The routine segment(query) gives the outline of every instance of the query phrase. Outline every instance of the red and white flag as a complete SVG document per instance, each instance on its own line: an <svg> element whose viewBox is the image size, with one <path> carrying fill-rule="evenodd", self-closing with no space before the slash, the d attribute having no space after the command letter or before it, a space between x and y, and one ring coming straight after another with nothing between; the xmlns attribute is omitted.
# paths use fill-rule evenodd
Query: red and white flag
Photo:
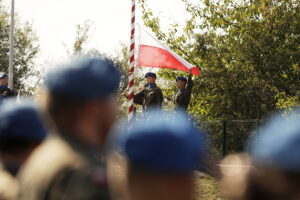
<svg viewBox="0 0 300 200"><path fill-rule="evenodd" d="M192 73L197 76L199 76L199 69L195 66L192 65L185 60L180 56L174 52L169 48L147 32L141 27L139 25L139 35L138 58L138 63L137 61L138 66L146 67L165 68L179 70L187 72L191 69L192 69Z"/></svg>

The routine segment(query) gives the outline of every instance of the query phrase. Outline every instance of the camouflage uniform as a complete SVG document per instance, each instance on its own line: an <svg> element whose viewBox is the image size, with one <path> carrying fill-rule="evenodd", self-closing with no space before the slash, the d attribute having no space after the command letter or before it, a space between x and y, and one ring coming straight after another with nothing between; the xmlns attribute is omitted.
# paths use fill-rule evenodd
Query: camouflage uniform
<svg viewBox="0 0 300 200"><path fill-rule="evenodd" d="M53 136L46 140L33 154L20 173L19 177L21 189L20 194L20 199L32 200L53 199L57 200L62 199L70 199L74 200L81 199L99 199L103 200L110 199L107 185L105 167L100 157L93 154L87 150L88 148L79 142L66 136L53 135Z"/></svg>
<svg viewBox="0 0 300 200"><path fill-rule="evenodd" d="M186 86L186 88L179 90L175 97L174 104L175 102L175 110L179 110L180 109L186 111L190 102L191 96L193 85L191 74L188 78Z"/></svg>
<svg viewBox="0 0 300 200"><path fill-rule="evenodd" d="M147 85L142 91L135 95L134 99L134 103L138 104L143 105L144 110L147 111L151 108L157 108L161 109L162 108L163 96L162 90L155 84L150 84L152 85Z"/></svg>

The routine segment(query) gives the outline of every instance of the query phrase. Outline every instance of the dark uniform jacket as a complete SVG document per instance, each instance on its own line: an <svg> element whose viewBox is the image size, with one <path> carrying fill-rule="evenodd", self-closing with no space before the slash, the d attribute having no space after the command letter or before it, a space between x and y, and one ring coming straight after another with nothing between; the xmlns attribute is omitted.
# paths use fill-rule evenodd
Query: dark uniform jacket
<svg viewBox="0 0 300 200"><path fill-rule="evenodd" d="M175 97L174 104L175 102L175 110L179 110L180 109L186 111L190 102L191 96L193 85L191 74L188 78L186 86L186 88L179 90Z"/></svg>
<svg viewBox="0 0 300 200"><path fill-rule="evenodd" d="M143 107L146 111L150 109L151 108L157 108L161 109L162 108L163 96L162 90L155 84L150 84L152 85L146 85L146 86L142 91L135 95L134 99L134 103L138 104L143 105Z"/></svg>
<svg viewBox="0 0 300 200"><path fill-rule="evenodd" d="M24 200L60 200L64 199L77 200L89 200L93 199L106 200L110 199L108 190L105 167L98 154L93 156L92 151L82 144L70 138L55 135L43 142L28 160L19 175L20 187L20 192L19 199Z"/></svg>
<svg viewBox="0 0 300 200"><path fill-rule="evenodd" d="M14 91L9 88L6 86L0 86L0 96L4 97L3 98L7 97L16 96Z"/></svg>

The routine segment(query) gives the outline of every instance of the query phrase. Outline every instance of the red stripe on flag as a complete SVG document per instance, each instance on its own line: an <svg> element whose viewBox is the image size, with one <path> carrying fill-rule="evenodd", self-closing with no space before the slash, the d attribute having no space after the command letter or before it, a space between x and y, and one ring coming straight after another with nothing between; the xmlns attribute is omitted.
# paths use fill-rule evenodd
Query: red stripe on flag
<svg viewBox="0 0 300 200"><path fill-rule="evenodd" d="M161 48L145 45L140 45L139 55L138 66L150 67L161 68L166 68L179 70L188 72L189 68L179 61L179 60L166 50ZM199 76L199 71L197 67L193 67L192 69L192 73L197 76Z"/></svg>

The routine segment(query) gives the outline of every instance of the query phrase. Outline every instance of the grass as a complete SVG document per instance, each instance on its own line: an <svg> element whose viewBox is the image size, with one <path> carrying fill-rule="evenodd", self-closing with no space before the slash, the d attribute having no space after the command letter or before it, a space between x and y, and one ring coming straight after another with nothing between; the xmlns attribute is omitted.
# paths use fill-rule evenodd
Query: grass
<svg viewBox="0 0 300 200"><path fill-rule="evenodd" d="M213 178L209 176L204 175L199 173L198 175L197 173L197 177L196 184L197 182L196 189L197 196L196 200L225 200L227 199L223 198L221 193L218 187L218 182Z"/></svg>

